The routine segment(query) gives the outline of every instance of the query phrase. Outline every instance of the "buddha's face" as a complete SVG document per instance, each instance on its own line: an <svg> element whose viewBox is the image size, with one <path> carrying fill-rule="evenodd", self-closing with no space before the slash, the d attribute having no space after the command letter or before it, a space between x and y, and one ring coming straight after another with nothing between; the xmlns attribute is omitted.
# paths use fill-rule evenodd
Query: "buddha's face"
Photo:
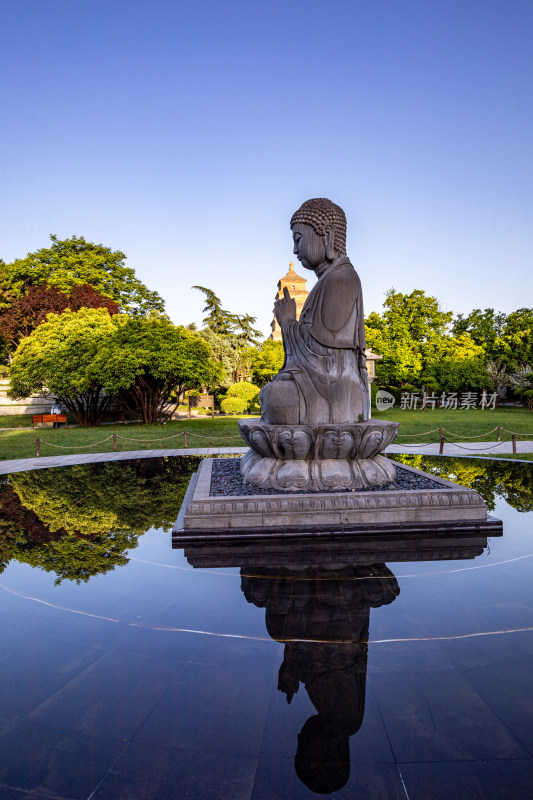
<svg viewBox="0 0 533 800"><path fill-rule="evenodd" d="M325 237L318 235L310 225L302 223L296 223L292 228L294 247L294 253L305 268L313 270L327 260L326 245Z"/></svg>

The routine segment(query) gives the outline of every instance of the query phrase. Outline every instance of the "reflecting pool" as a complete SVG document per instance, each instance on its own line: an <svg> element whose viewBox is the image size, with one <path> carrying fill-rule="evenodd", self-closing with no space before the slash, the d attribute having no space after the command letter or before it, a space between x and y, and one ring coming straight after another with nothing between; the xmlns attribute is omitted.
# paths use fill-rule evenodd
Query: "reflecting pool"
<svg viewBox="0 0 533 800"><path fill-rule="evenodd" d="M508 461L407 456L396 459L476 489L503 524L503 535L487 539L483 534L361 537L285 543L271 540L238 545L196 544L172 550L170 532L189 479L198 466L198 457L147 459L41 470L0 478L0 800L41 797L119 800L193 798L284 800L317 797L425 800L527 798L533 793L533 466Z"/></svg>

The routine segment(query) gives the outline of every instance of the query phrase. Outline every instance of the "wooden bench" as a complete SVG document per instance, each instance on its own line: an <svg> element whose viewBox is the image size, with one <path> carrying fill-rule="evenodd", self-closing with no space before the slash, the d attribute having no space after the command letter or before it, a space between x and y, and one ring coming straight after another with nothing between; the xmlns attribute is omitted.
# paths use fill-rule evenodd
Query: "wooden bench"
<svg viewBox="0 0 533 800"><path fill-rule="evenodd" d="M53 428L62 423L67 424L67 416L64 412L64 414L48 414L32 415L32 428L36 425L52 425Z"/></svg>

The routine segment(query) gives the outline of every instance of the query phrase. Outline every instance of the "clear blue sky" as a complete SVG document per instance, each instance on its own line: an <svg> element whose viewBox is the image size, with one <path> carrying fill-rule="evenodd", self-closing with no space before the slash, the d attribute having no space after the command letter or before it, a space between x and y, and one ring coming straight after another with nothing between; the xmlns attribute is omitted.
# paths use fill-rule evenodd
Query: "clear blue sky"
<svg viewBox="0 0 533 800"><path fill-rule="evenodd" d="M0 100L0 255L6 262L47 245L49 232L64 237L76 234L123 251L141 279L165 297L169 314L176 323L200 322L203 297L189 287L197 282L213 289L232 312L253 314L267 335L276 285L292 258L289 216L306 198L326 195L344 208L348 218L348 252L362 279L367 313L380 309L387 288L408 292L418 287L437 297L444 308L458 312L489 306L508 312L532 304L533 175L533 2L524 0L188 0L0 0Z"/></svg>

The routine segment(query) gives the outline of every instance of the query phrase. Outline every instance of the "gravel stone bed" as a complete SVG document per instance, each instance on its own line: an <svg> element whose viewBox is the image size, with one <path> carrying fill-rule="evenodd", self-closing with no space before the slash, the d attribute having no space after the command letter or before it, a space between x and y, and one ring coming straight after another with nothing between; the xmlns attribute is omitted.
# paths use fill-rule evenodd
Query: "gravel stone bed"
<svg viewBox="0 0 533 800"><path fill-rule="evenodd" d="M211 479L210 496L239 496L262 495L283 495L287 493L272 489L260 489L243 483L238 458L220 458L214 460ZM395 481L379 486L348 491L367 492L389 490L444 489L442 485L430 479L416 475L397 464L397 477ZM315 492L307 491L302 491L301 494L315 494ZM338 493L339 490L325 490L324 491Z"/></svg>

